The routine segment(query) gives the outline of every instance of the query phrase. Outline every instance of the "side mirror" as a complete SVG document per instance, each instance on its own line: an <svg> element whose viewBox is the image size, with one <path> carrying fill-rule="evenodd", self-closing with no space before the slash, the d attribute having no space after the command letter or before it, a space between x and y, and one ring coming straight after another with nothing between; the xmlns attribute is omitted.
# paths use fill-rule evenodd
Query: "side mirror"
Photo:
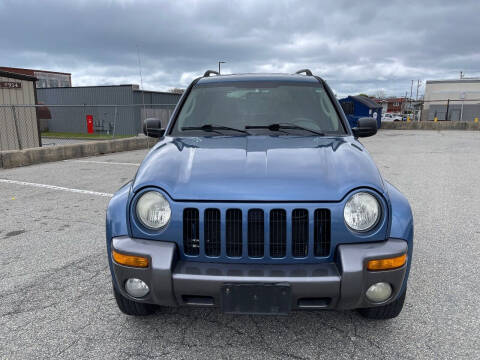
<svg viewBox="0 0 480 360"><path fill-rule="evenodd" d="M353 133L355 137L367 137L375 135L377 132L377 123L376 119L369 117L366 117L358 119L358 126L353 128L352 129Z"/></svg>
<svg viewBox="0 0 480 360"><path fill-rule="evenodd" d="M147 136L158 138L164 136L165 131L166 130L161 128L161 120L156 118L148 118L144 120L143 129L143 133Z"/></svg>

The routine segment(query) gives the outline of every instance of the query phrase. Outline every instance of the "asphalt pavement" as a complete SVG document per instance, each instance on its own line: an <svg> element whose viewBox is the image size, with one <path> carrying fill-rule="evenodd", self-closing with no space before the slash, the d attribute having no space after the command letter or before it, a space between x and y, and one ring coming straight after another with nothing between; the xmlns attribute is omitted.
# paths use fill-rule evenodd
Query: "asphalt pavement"
<svg viewBox="0 0 480 360"><path fill-rule="evenodd" d="M413 208L415 223L415 243L413 261L405 307L398 318L386 321L364 320L356 312L317 311L313 312L299 311L287 316L243 316L225 315L214 309L162 309L152 316L135 318L124 315L117 309L112 293L105 246L105 211L111 194L133 176L146 151L135 151L0 171L0 359L76 358L135 359L163 358L186 359L256 359L282 358L291 359L480 359L480 182L480 132L460 131L416 131L386 130L373 137L363 140L385 178L400 189L408 198Z"/></svg>

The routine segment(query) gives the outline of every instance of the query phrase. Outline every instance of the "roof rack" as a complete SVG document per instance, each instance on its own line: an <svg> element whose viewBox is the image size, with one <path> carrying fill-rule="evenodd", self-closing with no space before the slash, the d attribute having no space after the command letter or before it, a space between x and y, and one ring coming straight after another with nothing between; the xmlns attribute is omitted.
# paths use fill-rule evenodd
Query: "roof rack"
<svg viewBox="0 0 480 360"><path fill-rule="evenodd" d="M208 70L204 73L203 77L209 77L211 74L220 75L220 73L216 71L212 70Z"/></svg>
<svg viewBox="0 0 480 360"><path fill-rule="evenodd" d="M312 72L310 71L312 70L306 69L301 69L303 70L299 70L294 73L297 74L305 73L306 76L313 76Z"/></svg>

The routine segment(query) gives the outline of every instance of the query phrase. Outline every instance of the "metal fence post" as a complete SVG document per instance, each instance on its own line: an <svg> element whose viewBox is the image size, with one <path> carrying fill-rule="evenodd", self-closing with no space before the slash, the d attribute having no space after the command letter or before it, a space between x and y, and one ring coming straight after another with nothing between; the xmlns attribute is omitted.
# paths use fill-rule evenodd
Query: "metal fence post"
<svg viewBox="0 0 480 360"><path fill-rule="evenodd" d="M112 134L112 138L116 137L115 136L116 127L117 117L117 108L118 110L117 106L115 106L114 111L114 121Z"/></svg>
<svg viewBox="0 0 480 360"><path fill-rule="evenodd" d="M450 99L447 99L447 105L446 110L445 121L448 121L449 109L449 105Z"/></svg>
<svg viewBox="0 0 480 360"><path fill-rule="evenodd" d="M16 110L15 106L10 107L12 108L13 117L15 129L17 141L18 146L20 150L22 150L21 137L20 133L19 132L17 118L16 114Z"/></svg>

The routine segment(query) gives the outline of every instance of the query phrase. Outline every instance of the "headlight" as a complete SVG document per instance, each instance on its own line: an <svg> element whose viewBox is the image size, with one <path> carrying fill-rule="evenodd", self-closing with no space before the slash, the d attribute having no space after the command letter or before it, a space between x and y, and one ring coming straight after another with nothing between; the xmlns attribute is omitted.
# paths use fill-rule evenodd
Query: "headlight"
<svg viewBox="0 0 480 360"><path fill-rule="evenodd" d="M359 231L367 231L373 228L377 223L380 217L380 206L378 200L371 194L364 192L360 192L353 195L347 202L344 209L344 218L346 223L352 230Z"/></svg>
<svg viewBox="0 0 480 360"><path fill-rule="evenodd" d="M162 194L156 191L148 191L141 196L136 205L136 211L137 217L146 228L157 230L165 226L169 222L171 215L171 209L168 201Z"/></svg>

